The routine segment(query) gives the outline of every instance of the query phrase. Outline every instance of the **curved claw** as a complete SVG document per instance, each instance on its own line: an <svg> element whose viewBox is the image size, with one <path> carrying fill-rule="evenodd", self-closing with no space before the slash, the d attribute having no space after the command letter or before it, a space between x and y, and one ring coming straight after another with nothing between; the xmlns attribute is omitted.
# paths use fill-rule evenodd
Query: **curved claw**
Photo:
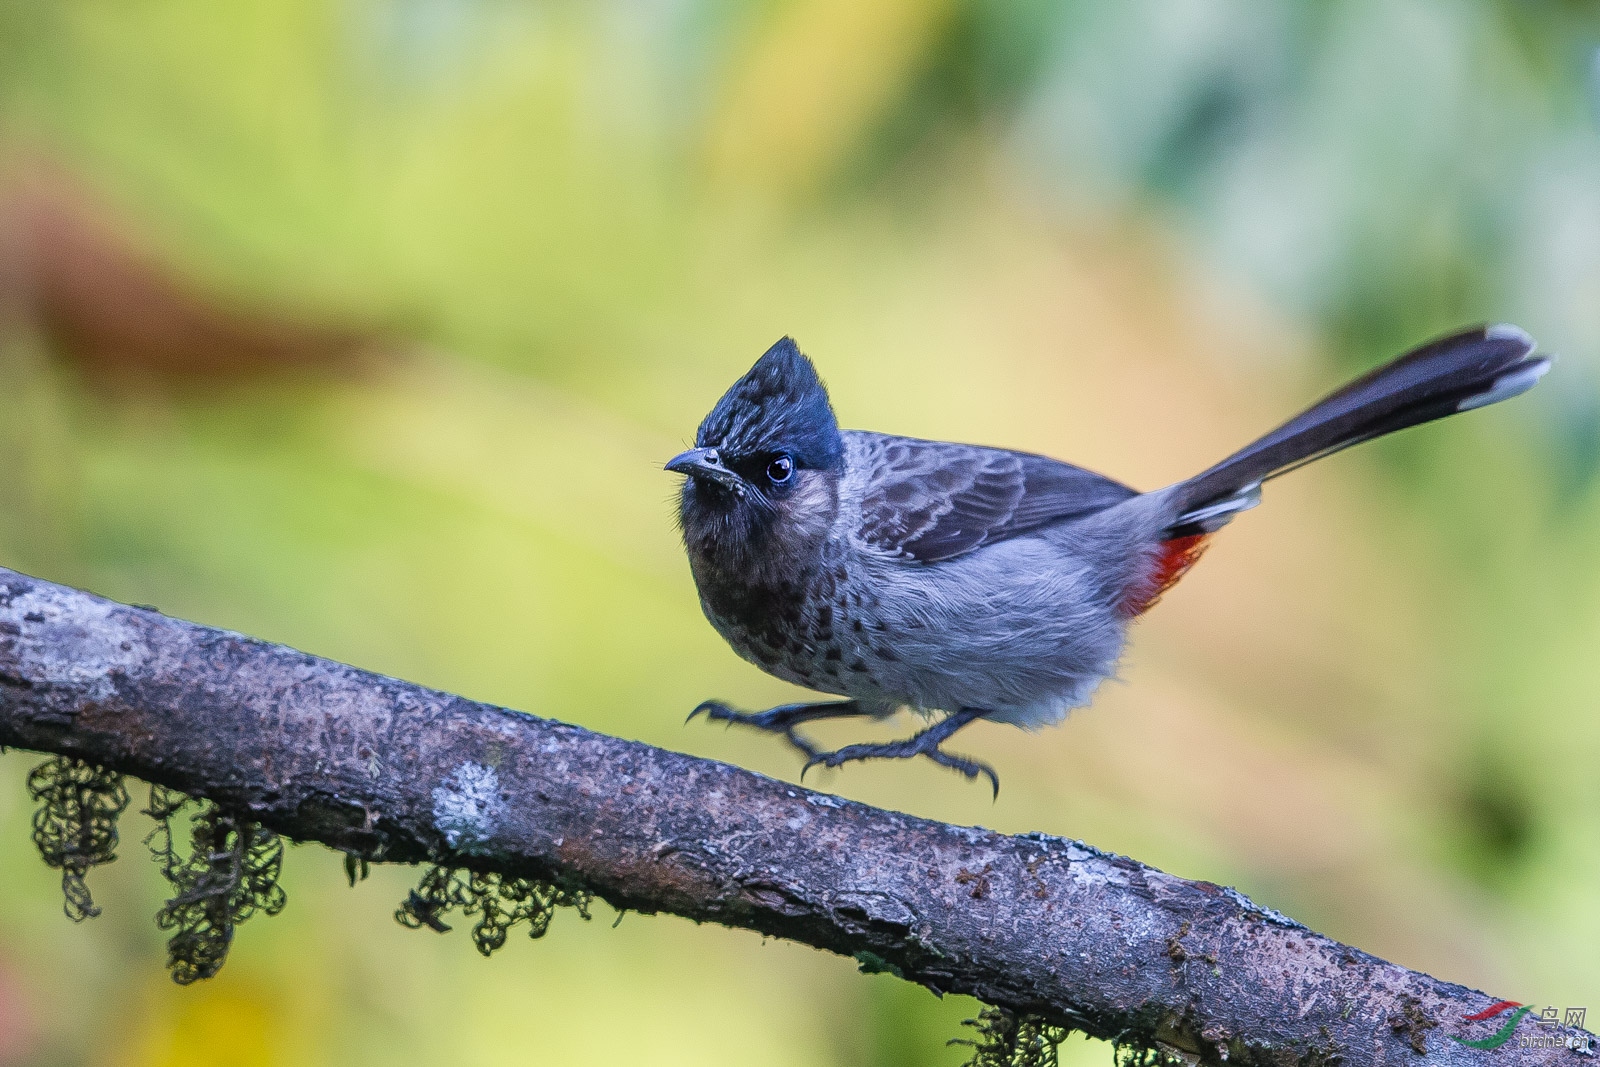
<svg viewBox="0 0 1600 1067"><path fill-rule="evenodd" d="M685 720L685 724L692 721L704 712L709 719L731 721L738 716L728 704L715 700L706 700L695 707L689 714Z"/></svg>
<svg viewBox="0 0 1600 1067"><path fill-rule="evenodd" d="M924 756L973 780L981 774L989 778L994 796L998 798L999 778L993 768L983 762L945 752L940 745L959 729L985 715L981 709L964 708L931 727L900 741L876 744L855 744L830 752L823 752L795 730L798 725L817 720L861 716L869 713L853 700L834 702L785 704L760 712L741 712L719 700L706 700L696 707L685 720L686 724L702 714L709 720L741 725L780 735L807 758L800 772L801 781L812 767L821 764L834 769L848 762L878 758L885 759Z"/></svg>
<svg viewBox="0 0 1600 1067"><path fill-rule="evenodd" d="M997 773L990 765L983 762L942 753L952 762L948 762L931 756L935 761L958 771L969 779L975 779L980 772L990 780L993 797L997 801L1000 785Z"/></svg>
<svg viewBox="0 0 1600 1067"><path fill-rule="evenodd" d="M921 753L940 765L953 769L968 779L975 779L981 772L990 779L994 795L998 796L999 782L997 774L988 764L970 758L948 753L938 747Z"/></svg>
<svg viewBox="0 0 1600 1067"><path fill-rule="evenodd" d="M969 779L976 779L980 773L989 779L994 797L998 799L999 781L997 773L987 763L949 753L938 746L956 730L978 717L978 713L964 712L934 727L901 741L876 744L871 743L850 745L832 752L813 754L801 771L802 781L806 771L818 763L834 769L848 762L878 759L909 758L923 756L940 765L954 770Z"/></svg>
<svg viewBox="0 0 1600 1067"><path fill-rule="evenodd" d="M861 713L853 702L802 703L781 705L761 712L742 712L719 700L706 700L696 707L685 720L686 725L703 713L709 721L721 721L730 726L735 724L781 735L793 747L808 758L816 755L819 749L795 731L795 727L808 721L857 715Z"/></svg>

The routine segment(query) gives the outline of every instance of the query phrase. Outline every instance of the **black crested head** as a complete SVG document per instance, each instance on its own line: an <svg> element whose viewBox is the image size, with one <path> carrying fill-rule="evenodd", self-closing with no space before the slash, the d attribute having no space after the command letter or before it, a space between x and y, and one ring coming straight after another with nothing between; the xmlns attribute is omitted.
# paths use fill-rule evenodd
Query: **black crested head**
<svg viewBox="0 0 1600 1067"><path fill-rule="evenodd" d="M799 467L817 470L836 470L842 462L843 448L842 437L825 388L813 366L791 338L785 337L772 346L725 394L699 426L696 447L715 448L732 457L782 453L791 457Z"/></svg>
<svg viewBox="0 0 1600 1067"><path fill-rule="evenodd" d="M813 563L836 517L844 462L844 442L824 387L811 363L786 337L773 346L725 394L699 426L695 447L668 461L666 470L687 475L681 490L679 517L689 557L704 599L722 603L729 591L788 581Z"/></svg>

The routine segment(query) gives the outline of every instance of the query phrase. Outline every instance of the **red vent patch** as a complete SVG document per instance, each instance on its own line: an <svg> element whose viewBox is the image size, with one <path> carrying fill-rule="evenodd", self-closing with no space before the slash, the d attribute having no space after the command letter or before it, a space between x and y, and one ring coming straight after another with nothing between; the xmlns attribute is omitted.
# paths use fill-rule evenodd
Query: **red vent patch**
<svg viewBox="0 0 1600 1067"><path fill-rule="evenodd" d="M1138 616L1156 604L1167 590L1179 581L1198 560L1208 545L1211 533L1199 533L1162 542L1148 588L1149 592L1141 597L1130 598L1125 608L1129 617Z"/></svg>

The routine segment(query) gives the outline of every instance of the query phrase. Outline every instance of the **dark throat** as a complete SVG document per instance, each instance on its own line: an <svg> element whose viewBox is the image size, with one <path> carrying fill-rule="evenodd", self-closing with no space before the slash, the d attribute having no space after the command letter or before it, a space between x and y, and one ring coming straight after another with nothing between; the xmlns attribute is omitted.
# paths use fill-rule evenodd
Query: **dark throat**
<svg viewBox="0 0 1600 1067"><path fill-rule="evenodd" d="M761 644L781 650L804 628L807 606L829 554L828 540L838 507L838 477L830 472L807 471L798 486L765 511L742 500L685 500L683 519L686 545L696 583L708 613L723 626L735 628Z"/></svg>

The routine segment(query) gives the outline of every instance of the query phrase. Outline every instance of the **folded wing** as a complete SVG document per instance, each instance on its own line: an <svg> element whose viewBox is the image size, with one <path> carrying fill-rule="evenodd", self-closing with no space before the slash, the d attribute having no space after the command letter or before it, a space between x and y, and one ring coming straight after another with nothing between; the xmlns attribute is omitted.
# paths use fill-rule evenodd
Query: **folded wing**
<svg viewBox="0 0 1600 1067"><path fill-rule="evenodd" d="M923 563L939 562L1053 523L1089 515L1136 495L1133 489L1091 471L1042 456L991 448L873 434L860 434L865 465L870 472L861 507L860 537L876 548Z"/></svg>

